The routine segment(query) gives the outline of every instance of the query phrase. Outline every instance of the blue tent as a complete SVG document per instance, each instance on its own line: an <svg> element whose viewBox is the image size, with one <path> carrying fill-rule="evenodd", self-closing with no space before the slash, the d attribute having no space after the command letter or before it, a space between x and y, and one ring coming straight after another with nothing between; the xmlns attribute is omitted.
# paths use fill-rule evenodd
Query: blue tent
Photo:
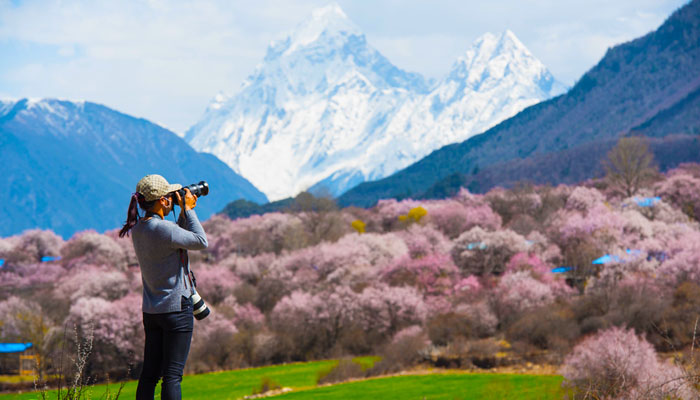
<svg viewBox="0 0 700 400"><path fill-rule="evenodd" d="M61 259L61 257L59 256L57 257L45 256L41 258L41 262L43 262L56 261Z"/></svg>
<svg viewBox="0 0 700 400"><path fill-rule="evenodd" d="M553 273L564 273L573 269L573 267L569 266L559 266L561 267L554 268L550 271Z"/></svg>
<svg viewBox="0 0 700 400"><path fill-rule="evenodd" d="M0 353L18 353L23 352L29 348L32 347L32 343L0 343Z"/></svg>
<svg viewBox="0 0 700 400"><path fill-rule="evenodd" d="M0 259L0 268L2 268L5 262L5 261L4 259Z"/></svg>
<svg viewBox="0 0 700 400"><path fill-rule="evenodd" d="M657 196L658 197L647 197L643 198L635 197L634 200L637 205L641 207L650 207L654 206L657 202L661 201L661 198Z"/></svg>

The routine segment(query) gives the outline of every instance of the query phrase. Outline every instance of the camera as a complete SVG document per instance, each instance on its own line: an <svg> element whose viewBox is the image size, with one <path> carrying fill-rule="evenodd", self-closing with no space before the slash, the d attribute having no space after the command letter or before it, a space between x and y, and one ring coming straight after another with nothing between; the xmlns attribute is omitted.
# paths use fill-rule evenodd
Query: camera
<svg viewBox="0 0 700 400"><path fill-rule="evenodd" d="M191 296L193 303L193 315L197 320L201 320L207 317L210 313L210 309L208 308L199 294L195 290L195 293Z"/></svg>
<svg viewBox="0 0 700 400"><path fill-rule="evenodd" d="M185 188L189 189L192 194L198 197L204 196L208 195L209 191L209 187L207 181L200 181L199 183L186 186L176 191L180 194L181 197L184 201L185 195Z"/></svg>

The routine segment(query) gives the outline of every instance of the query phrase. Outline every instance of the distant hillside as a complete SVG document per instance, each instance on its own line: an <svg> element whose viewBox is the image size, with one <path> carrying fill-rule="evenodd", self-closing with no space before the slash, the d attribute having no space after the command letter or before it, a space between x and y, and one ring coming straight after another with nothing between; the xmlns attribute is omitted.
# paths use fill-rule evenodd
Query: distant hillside
<svg viewBox="0 0 700 400"><path fill-rule="evenodd" d="M0 198L6 218L0 228L0 236L8 236L33 228L51 229L66 238L79 230L92 229L102 231L119 227L124 222L130 197L139 179L149 173L160 173L170 181L185 185L205 179L210 185L210 195L200 200L197 207L198 214L203 220L221 209L233 199L242 198L262 203L268 201L264 195L213 155L195 152L187 143L172 132L143 119L138 119L94 103L51 100L31 101L24 99L14 102L0 102L0 157L3 161Z"/></svg>
<svg viewBox="0 0 700 400"><path fill-rule="evenodd" d="M493 168L504 170L504 164L526 159L533 167L526 176L532 180L541 175L556 176L558 180L568 180L564 164L554 163L558 171L539 170L536 165L552 167L551 163L535 162L557 155L576 155L575 148L586 145L581 151L598 146L603 149L622 135L636 132L658 138L671 134L694 134L700 130L700 116L698 94L700 87L700 0L694 0L671 15L659 29L633 41L611 48L600 62L583 76L568 93L530 107L482 134L458 144L445 146L407 168L385 179L360 185L338 198L341 205L371 205L381 198L422 196L439 182L451 176L454 182L461 176L503 176L502 172L487 172ZM503 181L477 180L478 186L482 191ZM596 168L586 169L587 175L595 173ZM700 154L695 153L692 160L700 160Z"/></svg>
<svg viewBox="0 0 700 400"><path fill-rule="evenodd" d="M510 187L522 182L561 184L576 184L593 177L604 176L603 160L607 157L607 153L616 145L618 139L609 139L586 144L570 149L544 155L495 164L473 174L454 173L436 182L422 194L398 197L431 198L443 198L455 195L461 187L466 187L473 193L485 192L496 186ZM671 135L660 138L649 138L648 142L656 164L661 171L666 171L685 162L698 162L700 153L700 135Z"/></svg>

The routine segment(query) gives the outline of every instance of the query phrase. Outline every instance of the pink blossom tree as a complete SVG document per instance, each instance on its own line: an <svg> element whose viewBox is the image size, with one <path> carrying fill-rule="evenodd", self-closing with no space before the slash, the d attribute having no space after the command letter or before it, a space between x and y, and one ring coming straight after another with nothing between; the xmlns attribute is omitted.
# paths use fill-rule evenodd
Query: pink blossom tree
<svg viewBox="0 0 700 400"><path fill-rule="evenodd" d="M688 173L678 172L669 176L655 185L656 193L664 199L679 208L689 216L695 219L699 219L700 215L700 178L694 176Z"/></svg>
<svg viewBox="0 0 700 400"><path fill-rule="evenodd" d="M113 369L136 363L142 360L143 342L145 336L143 330L141 307L142 298L141 294L131 293L113 302L97 297L81 297L72 305L66 322L70 326L75 324L83 335L93 334L93 357L96 370L102 372L108 372Z"/></svg>
<svg viewBox="0 0 700 400"><path fill-rule="evenodd" d="M591 210L596 206L604 203L606 199L602 193L596 189L582 186L576 186L570 194L565 205L567 210L573 210L581 212L586 212Z"/></svg>
<svg viewBox="0 0 700 400"><path fill-rule="evenodd" d="M698 394L684 377L684 371L678 367L659 361L656 353L650 343L636 335L634 331L615 327L587 338L575 347L572 352L565 360L562 369L566 384L574 389L577 396L610 399L668 398L695 399Z"/></svg>
<svg viewBox="0 0 700 400"><path fill-rule="evenodd" d="M514 254L528 250L525 238L515 232L505 229L493 232L486 231L479 227L475 227L456 238L452 254L455 264L467 275L471 274L478 275L501 274L505 269L506 264Z"/></svg>
<svg viewBox="0 0 700 400"><path fill-rule="evenodd" d="M394 287L379 285L375 287L368 287L359 295L358 304L360 308L359 315L359 321L364 330L372 330L380 334L390 336L404 327L416 324L422 324L427 316L427 308L422 296L415 288L407 287Z"/></svg>
<svg viewBox="0 0 700 400"><path fill-rule="evenodd" d="M445 254L449 254L453 246L451 241L440 231L429 225L424 225L414 224L405 230L397 232L398 237L402 239L407 246L410 257L415 258L419 258L434 253Z"/></svg>
<svg viewBox="0 0 700 400"><path fill-rule="evenodd" d="M473 275L469 275L469 276L458 281L453 288L453 297L459 302L464 302L469 303L481 298L484 293L485 293L484 288L477 276Z"/></svg>
<svg viewBox="0 0 700 400"><path fill-rule="evenodd" d="M369 233L361 235L357 234L346 235L335 243L325 243L286 254L275 260L270 267L269 276L283 280L291 290L303 289L308 290L312 287L322 282L335 285L357 286L366 285L377 276L381 268L395 258L406 254L408 250L403 241L394 234L378 234Z"/></svg>
<svg viewBox="0 0 700 400"><path fill-rule="evenodd" d="M555 294L550 286L532 277L529 271L520 271L518 272L510 272L503 275L494 291L494 303L499 316L502 320L518 314L526 310L546 305L552 303L555 298Z"/></svg>
<svg viewBox="0 0 700 400"><path fill-rule="evenodd" d="M57 298L62 299L66 299L73 302L82 297L99 297L109 300L115 300L121 298L126 295L130 288L130 281L125 273L112 267L88 265L77 266L68 273L60 277L54 288L54 293Z"/></svg>
<svg viewBox="0 0 700 400"><path fill-rule="evenodd" d="M6 264L5 267L10 267L17 264L41 262L43 257L56 257L60 255L60 250L64 243L63 239L50 230L32 229L34 230L28 230L19 235L13 237L2 239L0 246L0 258L4 259Z"/></svg>
<svg viewBox="0 0 700 400"><path fill-rule="evenodd" d="M294 249L303 247L303 243L296 243L305 236L302 219L297 215L285 213L268 213L263 215L255 215L247 218L230 221L224 216L219 216L204 224L204 228L212 227L212 232L209 239L209 246L206 252L216 260L220 260L232 254L237 254L241 256L254 256L264 253L272 253L279 254L285 249Z"/></svg>
<svg viewBox="0 0 700 400"><path fill-rule="evenodd" d="M500 216L493 212L490 207L486 204L468 207L456 200L443 200L428 203L426 206L428 212L427 221L433 224L446 235L451 238L456 238L462 233L476 226L489 230L494 230L500 228L501 224L501 220Z"/></svg>
<svg viewBox="0 0 700 400"><path fill-rule="evenodd" d="M450 293L456 279L459 275L459 271L452 261L450 255L440 254L430 254L416 259L409 256L404 256L389 264L381 271L381 279L393 286L411 286L415 287L422 293L430 295L442 295Z"/></svg>
<svg viewBox="0 0 700 400"><path fill-rule="evenodd" d="M351 290L345 287L336 287L332 290L313 295L306 292L296 291L280 300L270 314L270 325L272 329L290 339L294 345L294 349L290 349L292 357L304 357L309 354L322 355L336 344L343 330L352 324L356 317L358 300L357 295Z"/></svg>
<svg viewBox="0 0 700 400"><path fill-rule="evenodd" d="M229 269L218 265L197 264L192 266L192 270L195 274L196 278L197 290L207 303L214 305L218 304L228 296L232 294L234 289L241 280Z"/></svg>
<svg viewBox="0 0 700 400"><path fill-rule="evenodd" d="M51 289L66 272L62 265L54 262L22 264L4 270L0 269L0 287L5 290L28 291L37 291L40 289Z"/></svg>
<svg viewBox="0 0 700 400"><path fill-rule="evenodd" d="M75 235L68 241L64 245L61 249L62 263L69 268L79 264L108 265L122 270L126 270L127 260L124 251L121 246L108 236L99 234L93 231L85 231Z"/></svg>

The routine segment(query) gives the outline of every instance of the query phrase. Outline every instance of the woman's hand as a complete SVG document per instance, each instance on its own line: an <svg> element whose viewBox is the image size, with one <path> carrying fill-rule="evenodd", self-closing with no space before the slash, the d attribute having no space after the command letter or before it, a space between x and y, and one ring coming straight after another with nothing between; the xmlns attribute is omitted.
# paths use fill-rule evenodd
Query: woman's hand
<svg viewBox="0 0 700 400"><path fill-rule="evenodd" d="M179 205L182 211L194 209L197 201L197 197L193 194L192 194L188 188L184 188L185 192L184 207L183 204L183 200L180 195L179 191L174 192Z"/></svg>

